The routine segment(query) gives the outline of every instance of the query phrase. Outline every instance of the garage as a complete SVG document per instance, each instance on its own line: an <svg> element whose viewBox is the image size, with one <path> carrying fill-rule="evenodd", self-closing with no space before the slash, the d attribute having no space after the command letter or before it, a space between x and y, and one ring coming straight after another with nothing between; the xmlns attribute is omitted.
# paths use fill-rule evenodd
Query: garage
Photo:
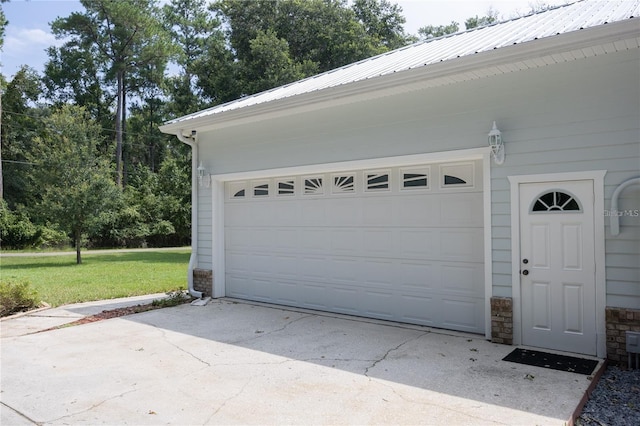
<svg viewBox="0 0 640 426"><path fill-rule="evenodd" d="M327 172L226 181L224 191L224 236L225 294L229 297L484 334L484 233L482 160L470 160Z"/></svg>

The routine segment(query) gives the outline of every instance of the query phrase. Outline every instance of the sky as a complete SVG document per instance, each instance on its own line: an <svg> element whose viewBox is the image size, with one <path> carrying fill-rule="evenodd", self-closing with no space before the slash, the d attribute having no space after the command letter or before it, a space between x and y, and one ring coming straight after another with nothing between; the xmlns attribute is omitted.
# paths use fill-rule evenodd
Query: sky
<svg viewBox="0 0 640 426"><path fill-rule="evenodd" d="M6 30L4 48L0 55L0 71L9 81L24 63L41 73L47 60L46 49L53 45L59 46L64 42L55 39L50 30L50 23L58 17L65 17L76 11L84 10L78 0L11 0L1 5L9 22ZM485 16L490 7L498 12L501 19L508 19L529 11L532 5L542 3L540 0L389 0L401 6L406 20L405 31L410 34L417 34L418 28L429 25L446 25L454 21L460 23L460 28L464 30L464 22L467 18L475 16ZM544 0L544 4L553 5L565 4L568 0Z"/></svg>

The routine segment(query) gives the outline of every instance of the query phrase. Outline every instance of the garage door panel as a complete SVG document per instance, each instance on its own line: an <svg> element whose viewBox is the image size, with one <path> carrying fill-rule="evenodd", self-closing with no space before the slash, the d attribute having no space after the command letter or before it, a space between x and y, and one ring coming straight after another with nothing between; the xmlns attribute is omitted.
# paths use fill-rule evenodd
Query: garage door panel
<svg viewBox="0 0 640 426"><path fill-rule="evenodd" d="M353 285L355 285L360 282L360 278L358 272L360 269L360 265L361 259L355 258L345 258L341 257L339 258L331 258L328 264L328 274L333 282L344 284L347 283Z"/></svg>
<svg viewBox="0 0 640 426"><path fill-rule="evenodd" d="M327 231L329 233L331 242L330 247L331 252L337 254L359 255L362 247L362 240L361 238L362 234L361 230L338 228L340 229L331 229Z"/></svg>
<svg viewBox="0 0 640 426"><path fill-rule="evenodd" d="M299 230L300 242L300 247L303 252L308 253L327 253L330 249L330 233L326 229L314 228L310 229L304 228Z"/></svg>
<svg viewBox="0 0 640 426"><path fill-rule="evenodd" d="M398 307L394 303L394 298L393 294L386 292L369 290L365 290L364 307L363 314L370 317L393 320L394 318L394 310Z"/></svg>
<svg viewBox="0 0 640 426"><path fill-rule="evenodd" d="M253 291L252 280L245 276L237 276L233 274L227 274L226 279L227 291L227 295L231 297L245 299L249 299L253 300Z"/></svg>
<svg viewBox="0 0 640 426"><path fill-rule="evenodd" d="M275 248L278 252L293 253L299 250L299 233L298 229L285 228L281 227L274 230L275 237L275 243L272 243Z"/></svg>
<svg viewBox="0 0 640 426"><path fill-rule="evenodd" d="M270 202L272 207L273 215L270 219L269 226L283 227L299 225L300 217L301 216L299 203L295 200L280 200L276 202Z"/></svg>
<svg viewBox="0 0 640 426"><path fill-rule="evenodd" d="M307 188L305 175L286 179L295 182L295 189L282 196L273 191L266 197L235 197L228 192L225 207L225 240L226 292L228 296L308 308L480 333L484 332L484 263L483 198L482 191L472 182L463 188L439 184L438 165L418 168L435 174L426 179L433 185L404 187L395 178L403 176L399 169L389 169L389 185L383 191L366 189L368 171L344 172L354 177L355 184L344 190L330 185L325 188ZM333 174L320 174L317 178L333 185ZM278 177L264 180L273 188L277 188Z"/></svg>
<svg viewBox="0 0 640 426"><path fill-rule="evenodd" d="M482 322L481 305L478 301L470 298L466 300L458 298L454 299L446 298L442 300L443 310L441 327L449 328L472 332L479 332L479 326Z"/></svg>
<svg viewBox="0 0 640 426"><path fill-rule="evenodd" d="M290 278L294 279L298 278L299 274L298 269L299 261L297 256L275 255L271 257L271 262L270 264L273 275L279 278Z"/></svg>
<svg viewBox="0 0 640 426"><path fill-rule="evenodd" d="M335 312L352 315L361 315L360 309L358 308L359 304L362 299L362 294L361 289L357 286L343 287L339 286L334 288L333 298L334 302L331 310Z"/></svg>
<svg viewBox="0 0 640 426"><path fill-rule="evenodd" d="M300 256L299 268L301 272L299 277L305 280L320 281L324 281L327 273L327 261L325 257L318 257Z"/></svg>
<svg viewBox="0 0 640 426"><path fill-rule="evenodd" d="M366 226L376 226L385 227L393 224L393 206L392 199L389 197L376 198L371 197L362 199L363 206L362 211L362 223Z"/></svg>
<svg viewBox="0 0 640 426"><path fill-rule="evenodd" d="M273 289L271 296L271 303L284 304L296 304L299 296L299 290L298 285L296 281L280 280L273 280L270 284Z"/></svg>
<svg viewBox="0 0 640 426"><path fill-rule="evenodd" d="M226 272L234 274L241 274L245 272L250 264L248 261L248 257L247 253L243 252L227 251L226 256Z"/></svg>
<svg viewBox="0 0 640 426"><path fill-rule="evenodd" d="M362 202L358 199L343 197L340 198L327 200L329 204L328 213L328 222L335 226L345 227L348 226L357 226L361 223L362 211Z"/></svg>
<svg viewBox="0 0 640 426"><path fill-rule="evenodd" d="M314 284L308 283L300 286L300 296L301 306L309 309L328 310L330 304L326 302L331 301L325 286L321 284Z"/></svg>
<svg viewBox="0 0 640 426"><path fill-rule="evenodd" d="M477 262L482 262L483 256L482 251L483 243L482 239L483 235L482 230L473 228L466 229L446 228L440 230L440 259L445 260L451 260Z"/></svg>
<svg viewBox="0 0 640 426"><path fill-rule="evenodd" d="M273 246L274 236L274 230L270 228L256 228L247 229L248 233L249 241L249 245L254 249L267 249Z"/></svg>
<svg viewBox="0 0 640 426"><path fill-rule="evenodd" d="M309 227L324 226L327 224L326 216L327 204L325 200L319 199L313 199L314 196L310 196L301 204L299 222L301 226L311 226Z"/></svg>
<svg viewBox="0 0 640 426"><path fill-rule="evenodd" d="M483 290L482 282L483 278L483 270L482 265L464 264L445 264L441 266L441 279L439 280L441 284L441 289L446 289L447 294L458 294L473 297L481 297Z"/></svg>
<svg viewBox="0 0 640 426"><path fill-rule="evenodd" d="M394 245L394 237L395 233L391 230L386 229L365 229L362 236L363 242L363 256L393 257L396 252Z"/></svg>
<svg viewBox="0 0 640 426"><path fill-rule="evenodd" d="M366 259L362 263L363 267L361 270L361 281L368 287L383 287L387 288L391 286L394 279L394 273L393 262L389 261L374 261Z"/></svg>
<svg viewBox="0 0 640 426"><path fill-rule="evenodd" d="M398 321L407 322L430 326L434 326L437 325L434 320L441 313L436 299L432 297L428 297L416 295L402 295L399 302L402 308Z"/></svg>
<svg viewBox="0 0 640 426"><path fill-rule="evenodd" d="M253 206L249 206L245 203L227 203L225 207L225 226L235 227L238 226L245 226L249 223L253 222L251 218Z"/></svg>
<svg viewBox="0 0 640 426"><path fill-rule="evenodd" d="M395 202L399 205L397 216L397 222L400 226L415 227L431 227L439 225L439 202L433 197L429 197L428 194L422 194L422 196L412 196L404 195Z"/></svg>
<svg viewBox="0 0 640 426"><path fill-rule="evenodd" d="M436 229L428 229L415 228L411 229L401 230L399 232L400 245L399 250L403 258L432 259L437 257L439 242L439 231Z"/></svg>
<svg viewBox="0 0 640 426"><path fill-rule="evenodd" d="M443 226L483 226L482 193L464 193L462 194L447 194L442 196L440 203L440 224Z"/></svg>

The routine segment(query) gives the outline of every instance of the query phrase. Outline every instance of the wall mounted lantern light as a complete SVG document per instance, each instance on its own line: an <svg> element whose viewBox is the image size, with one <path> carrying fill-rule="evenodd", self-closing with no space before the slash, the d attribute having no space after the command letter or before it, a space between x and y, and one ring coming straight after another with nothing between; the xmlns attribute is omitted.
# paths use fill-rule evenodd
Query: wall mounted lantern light
<svg viewBox="0 0 640 426"><path fill-rule="evenodd" d="M210 174L208 174L206 169L202 164L202 162L200 162L198 167L197 168L199 186L202 187L208 188L210 185Z"/></svg>
<svg viewBox="0 0 640 426"><path fill-rule="evenodd" d="M502 139L500 130L496 127L496 123L494 120L493 126L488 135L488 143L491 149L491 153L495 163L499 165L503 164L505 156L503 140Z"/></svg>

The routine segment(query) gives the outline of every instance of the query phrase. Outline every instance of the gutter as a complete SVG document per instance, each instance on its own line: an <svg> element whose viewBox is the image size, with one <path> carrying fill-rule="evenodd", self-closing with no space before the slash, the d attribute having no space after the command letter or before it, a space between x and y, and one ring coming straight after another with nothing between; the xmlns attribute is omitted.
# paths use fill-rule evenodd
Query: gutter
<svg viewBox="0 0 640 426"><path fill-rule="evenodd" d="M192 129L190 137L184 137L182 130L176 133L177 138L183 143L189 145L192 149L192 238L191 243L192 251L189 262L187 274L188 290L190 295L197 298L202 299L203 293L194 289L193 276L193 271L197 265L198 241L198 184L197 173L198 151L198 146L196 138L196 131Z"/></svg>

